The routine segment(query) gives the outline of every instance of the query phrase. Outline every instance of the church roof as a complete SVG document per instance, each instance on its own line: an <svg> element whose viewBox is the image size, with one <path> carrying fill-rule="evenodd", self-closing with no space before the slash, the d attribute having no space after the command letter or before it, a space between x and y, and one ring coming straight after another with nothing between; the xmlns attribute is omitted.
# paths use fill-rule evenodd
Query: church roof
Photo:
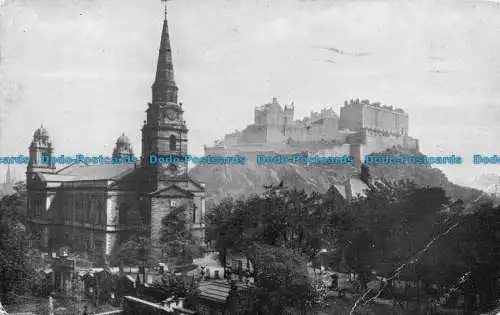
<svg viewBox="0 0 500 315"><path fill-rule="evenodd" d="M75 176L67 175L52 174L44 173L38 173L38 175L42 181L47 182L61 182L74 181L76 177Z"/></svg>
<svg viewBox="0 0 500 315"><path fill-rule="evenodd" d="M343 198L346 199L346 187L343 185L333 185Z"/></svg>
<svg viewBox="0 0 500 315"><path fill-rule="evenodd" d="M50 136L46 128L43 127L43 125L35 131L34 136L35 137L50 137Z"/></svg>
<svg viewBox="0 0 500 315"><path fill-rule="evenodd" d="M151 196L167 196L171 197L176 196L192 195L197 192L204 192L204 188L200 184L190 179L186 182L178 182L172 183L166 187L157 190L148 194Z"/></svg>
<svg viewBox="0 0 500 315"><path fill-rule="evenodd" d="M99 164L95 165L77 164L73 164L60 170L56 173L61 179L68 178L68 176L73 178L69 181L90 180L118 180L123 176L133 171L137 167L133 164L128 164L124 163L122 164Z"/></svg>

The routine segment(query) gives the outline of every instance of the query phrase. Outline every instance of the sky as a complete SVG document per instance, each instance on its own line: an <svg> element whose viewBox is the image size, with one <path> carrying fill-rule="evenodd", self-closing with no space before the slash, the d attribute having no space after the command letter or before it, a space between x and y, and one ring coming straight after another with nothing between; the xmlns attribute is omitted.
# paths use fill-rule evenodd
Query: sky
<svg viewBox="0 0 500 315"><path fill-rule="evenodd" d="M464 159L464 165L441 167L452 181L460 181L485 173L499 173L500 165L472 166L472 154L500 154L497 143L500 126L500 1L431 0L174 0L168 2L168 15L176 79L189 130L189 150L192 155L203 155L203 147L236 129L242 129L253 121L254 107L268 102L275 96L282 103L294 102L296 119L331 105L338 114L345 99L368 99L404 109L410 116L409 134L419 140L421 151L429 155L461 155ZM158 53L164 6L157 0L0 0L0 156L27 154L33 133L41 124L49 130L57 154L111 155L116 139L124 132L131 140L136 153L140 152L140 132L151 93ZM17 166L15 175L22 180L25 166ZM6 168L0 164L0 182Z"/></svg>

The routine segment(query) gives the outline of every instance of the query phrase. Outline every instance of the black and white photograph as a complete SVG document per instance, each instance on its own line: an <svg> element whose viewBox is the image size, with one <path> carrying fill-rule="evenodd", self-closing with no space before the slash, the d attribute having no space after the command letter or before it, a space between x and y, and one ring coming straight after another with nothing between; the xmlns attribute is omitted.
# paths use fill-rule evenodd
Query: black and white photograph
<svg viewBox="0 0 500 315"><path fill-rule="evenodd" d="M0 315L394 315L500 315L500 116L500 0L0 0Z"/></svg>

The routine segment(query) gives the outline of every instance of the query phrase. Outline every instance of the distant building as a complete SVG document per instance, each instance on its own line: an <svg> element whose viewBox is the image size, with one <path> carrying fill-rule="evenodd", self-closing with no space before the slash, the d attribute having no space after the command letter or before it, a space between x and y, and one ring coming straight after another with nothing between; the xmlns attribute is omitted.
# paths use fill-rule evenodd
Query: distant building
<svg viewBox="0 0 500 315"><path fill-rule="evenodd" d="M15 177L15 176L11 170L10 166L8 163L4 183L0 185L0 197L7 195L13 194L15 192L14 187L16 182Z"/></svg>
<svg viewBox="0 0 500 315"><path fill-rule="evenodd" d="M246 127L243 131L239 131L226 135L223 140L217 142L211 147L205 147L205 155L225 155L264 152L290 153L307 150L311 153L322 155L350 155L360 162L364 154L380 152L393 147L398 147L418 151L418 140L408 136L409 124L408 115L403 110L375 103L371 103L367 100L362 101L356 100L346 101L341 109L340 118L332 108L324 108L319 112L311 112L310 116L300 120L294 120L294 103L282 106L274 97L272 102L255 108L254 123Z"/></svg>
<svg viewBox="0 0 500 315"><path fill-rule="evenodd" d="M76 163L57 169L54 160L54 148L48 132L43 126L35 131L29 150L31 161L27 169L28 215L31 226L35 233L39 233L40 245L48 251L53 252L65 247L88 253L91 260L102 263L116 245L135 235L150 237L154 249L158 252L162 218L173 208L182 205L187 207L190 228L201 243L204 238L205 193L204 184L193 180L188 175L187 161L175 164L152 163L149 159L149 155L164 156L183 156L187 155L188 139L188 130L186 122L183 118L184 109L178 99L178 88L175 81L167 19L164 19L156 75L152 88L152 102L148 104L146 119L142 128L142 156L146 158L141 163L101 164L88 165L84 162ZM116 158L126 158L134 155L130 140L123 134L117 140L112 156ZM162 255L161 251L155 254Z"/></svg>
<svg viewBox="0 0 500 315"><path fill-rule="evenodd" d="M365 165L361 165L361 170L360 174L353 174L346 178L339 184L332 185L328 191L324 195L324 199L338 205L340 209L342 206L351 203L358 198L367 197L369 192L380 188L387 185L381 180L374 180L371 175L369 167Z"/></svg>

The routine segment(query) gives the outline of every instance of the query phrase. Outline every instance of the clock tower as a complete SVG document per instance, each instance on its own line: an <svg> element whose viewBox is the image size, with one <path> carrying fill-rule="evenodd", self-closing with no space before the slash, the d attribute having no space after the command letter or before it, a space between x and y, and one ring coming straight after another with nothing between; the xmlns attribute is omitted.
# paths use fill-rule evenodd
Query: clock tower
<svg viewBox="0 0 500 315"><path fill-rule="evenodd" d="M142 129L142 166L147 171L150 187L154 190L159 189L167 183L187 181L187 162L183 160L187 154L187 136L188 130L183 115L182 103L178 103L178 88L175 81L172 57L172 51L169 37L168 22L165 14L162 32L155 80L152 86L152 102L148 104L147 118Z"/></svg>

